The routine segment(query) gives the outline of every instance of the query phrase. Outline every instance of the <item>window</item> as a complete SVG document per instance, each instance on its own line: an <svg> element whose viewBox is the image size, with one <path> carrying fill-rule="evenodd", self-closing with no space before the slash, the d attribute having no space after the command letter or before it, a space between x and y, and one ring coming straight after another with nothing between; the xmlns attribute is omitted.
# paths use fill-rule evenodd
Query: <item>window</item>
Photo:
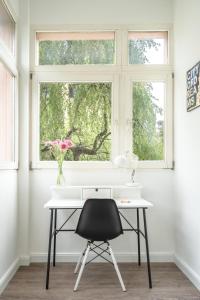
<svg viewBox="0 0 200 300"><path fill-rule="evenodd" d="M138 156L140 160L152 161L163 160L164 158L164 110L165 88L165 84L162 82L134 82L133 85L132 95L133 103L133 111L132 109L133 119L132 129L133 135L133 152Z"/></svg>
<svg viewBox="0 0 200 300"><path fill-rule="evenodd" d="M5 5L4 1L0 0L0 146L0 168L17 168L17 147L16 143L17 123L17 118L16 114L17 106L17 69L15 55L15 22L8 9Z"/></svg>
<svg viewBox="0 0 200 300"><path fill-rule="evenodd" d="M0 146L1 144L0 151L0 160L3 161L13 161L14 159L14 154L13 143L10 142L13 141L13 129L14 125L13 114L13 105L14 83L14 79L12 75L1 62L0 65L0 118Z"/></svg>
<svg viewBox="0 0 200 300"><path fill-rule="evenodd" d="M129 63L132 64L166 64L168 60L168 33L163 31L153 32L149 31L145 32L141 31L131 31L128 33L129 53Z"/></svg>
<svg viewBox="0 0 200 300"><path fill-rule="evenodd" d="M40 157L41 160L54 160L54 159L45 146L45 141L57 139L59 137L72 139L75 145L72 150L67 152L65 160L74 161L110 161L111 145L111 83L63 83L65 82L54 83L42 82L40 85L40 146L41 144Z"/></svg>
<svg viewBox="0 0 200 300"><path fill-rule="evenodd" d="M114 58L115 50L115 37L114 32L67 32L39 32L35 35L38 42L38 54L39 56L38 61L39 65L64 65L71 64L75 65L94 64L113 64L115 57Z"/></svg>
<svg viewBox="0 0 200 300"><path fill-rule="evenodd" d="M15 23L10 13L6 7L5 6L3 1L1 0L0 3L0 39L6 46L10 51L12 54L14 50L15 32Z"/></svg>
<svg viewBox="0 0 200 300"><path fill-rule="evenodd" d="M32 57L33 85L33 167L56 166L54 158L45 146L45 142L52 139L71 138L76 146L65 154L66 166L93 166L112 166L112 161L116 155L123 153L128 150L138 155L140 160L140 167L172 168L172 74L171 59L168 51L170 39L169 30L142 31L119 28L115 31L111 25L112 30L86 31L74 30L70 32L34 30L33 35L35 45L31 48L35 50Z"/></svg>

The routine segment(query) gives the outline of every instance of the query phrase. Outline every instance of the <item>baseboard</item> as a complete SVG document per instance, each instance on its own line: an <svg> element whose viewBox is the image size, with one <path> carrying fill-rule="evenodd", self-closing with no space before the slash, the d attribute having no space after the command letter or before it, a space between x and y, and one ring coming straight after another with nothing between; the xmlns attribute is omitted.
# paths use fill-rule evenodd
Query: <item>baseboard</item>
<svg viewBox="0 0 200 300"><path fill-rule="evenodd" d="M20 256L20 266L29 266L30 264L30 256L26 255L22 256Z"/></svg>
<svg viewBox="0 0 200 300"><path fill-rule="evenodd" d="M1 295L8 284L9 282L10 281L17 271L20 265L20 260L18 257L11 265L8 269L0 279L0 295Z"/></svg>
<svg viewBox="0 0 200 300"><path fill-rule="evenodd" d="M169 252L151 252L150 255L151 262L172 262L174 261L174 257L173 253ZM77 262L78 256L79 258L80 253L76 253L74 252L72 253L57 253L56 258L57 262ZM137 253L124 252L120 252L120 253L115 252L115 256L116 256L118 262L137 262ZM46 262L47 260L47 253L36 253L32 252L30 256L30 262ZM141 257L142 261L146 262L146 255L145 253L141 253ZM97 262L102 262L101 258L98 260L94 260Z"/></svg>
<svg viewBox="0 0 200 300"><path fill-rule="evenodd" d="M185 275L193 284L199 291L200 289L200 276L186 263L182 260L176 255L174 257L174 261L177 266Z"/></svg>

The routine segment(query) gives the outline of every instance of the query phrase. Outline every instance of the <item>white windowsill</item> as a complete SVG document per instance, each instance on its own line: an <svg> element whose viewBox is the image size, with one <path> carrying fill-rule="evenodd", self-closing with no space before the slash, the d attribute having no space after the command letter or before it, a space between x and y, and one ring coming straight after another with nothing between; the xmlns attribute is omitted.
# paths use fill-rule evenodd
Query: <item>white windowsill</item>
<svg viewBox="0 0 200 300"><path fill-rule="evenodd" d="M0 162L0 170L17 170L18 168L18 162Z"/></svg>
<svg viewBox="0 0 200 300"><path fill-rule="evenodd" d="M115 166L111 161L102 161L98 162L90 161L79 161L75 162L70 161L68 162L64 162L63 165L63 169L114 169L120 169ZM167 164L165 161L140 161L137 169L172 169L172 163ZM57 169L57 162L55 161L39 161L37 162L33 162L30 166L31 169Z"/></svg>

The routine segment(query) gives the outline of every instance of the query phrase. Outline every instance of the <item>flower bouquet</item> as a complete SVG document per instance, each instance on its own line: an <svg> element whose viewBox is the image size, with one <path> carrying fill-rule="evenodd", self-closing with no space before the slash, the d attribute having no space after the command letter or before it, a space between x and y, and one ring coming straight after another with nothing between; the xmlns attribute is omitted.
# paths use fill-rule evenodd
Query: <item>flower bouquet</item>
<svg viewBox="0 0 200 300"><path fill-rule="evenodd" d="M60 185L65 183L65 179L63 174L63 170L62 168L65 155L68 150L73 147L73 144L71 140L69 139L60 140L62 139L55 139L57 140L49 141L45 142L45 144L49 149L52 153L56 160L58 164L58 170L57 181L57 185Z"/></svg>

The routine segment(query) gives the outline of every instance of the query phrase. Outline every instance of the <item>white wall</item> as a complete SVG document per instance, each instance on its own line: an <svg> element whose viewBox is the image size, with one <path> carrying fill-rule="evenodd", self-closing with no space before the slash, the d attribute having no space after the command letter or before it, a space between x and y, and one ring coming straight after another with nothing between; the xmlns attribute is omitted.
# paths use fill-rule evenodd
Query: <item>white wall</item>
<svg viewBox="0 0 200 300"><path fill-rule="evenodd" d="M153 260L172 260L174 248L173 241L173 224L172 201L172 180L171 171L162 170L164 171L154 171L141 172L137 174L137 178L144 186L143 196L147 199L155 204L155 208L149 210L148 215L151 251ZM43 206L48 200L50 196L49 185L55 184L56 172L47 170L32 171L31 178L31 186L30 190L31 200L31 239L31 253L33 261L43 259L47 250L49 218L49 212L44 210ZM128 181L128 176L121 176L119 171L95 170L85 170L83 171L72 171L68 174L65 170L65 177L69 180L70 184L99 184L99 182L103 184L111 184L124 183ZM124 259L130 259L130 252L136 252L136 239L134 234L126 233L123 237L114 243L115 252ZM58 241L58 252L68 254L72 253L77 254L80 250L80 239L73 234L68 233L59 236ZM133 212L132 221L135 225L135 215ZM65 216L65 213L60 214Z"/></svg>
<svg viewBox="0 0 200 300"><path fill-rule="evenodd" d="M200 191L199 187L200 169L200 136L199 132L200 124L200 107L190 112L186 112L186 71L200 60L200 42L198 30L200 27L200 17L199 19L200 4L199 0L177 0L175 4L175 156L176 166L174 186L176 206L175 224L176 226L176 242L175 249L178 262L181 268L185 270L196 285L200 288L200 257L199 253L200 245Z"/></svg>
<svg viewBox="0 0 200 300"><path fill-rule="evenodd" d="M151 24L160 23L167 23L173 21L172 0L153 0L149 1L145 0L108 0L110 1L102 0L103 1L95 0L42 0L44 1L36 0L31 0L31 23L34 24L107 24L129 24L153 23Z"/></svg>
<svg viewBox="0 0 200 300"><path fill-rule="evenodd" d="M31 0L30 16L31 24L38 25L81 24L141 24L170 24L173 18L172 1L158 0L147 1L125 0L106 0L98 1L94 0L74 1L61 0L57 1L51 0ZM162 260L167 259L172 260L172 256L174 248L173 241L173 211L172 188L172 181L173 171L169 170L157 170L153 171L142 171L138 173L138 179L144 186L143 196L155 204L155 208L149 211L149 217L150 247L153 254L153 258ZM56 170L33 170L30 177L31 215L30 250L33 260L39 260L43 258L47 250L48 228L49 225L48 212L43 209L43 205L50 198L49 186L55 183L56 175ZM123 183L127 181L126 176L115 170L104 170L77 170L65 171L66 175L70 180L70 184L96 184ZM67 254L80 252L80 244L74 234L60 236L58 244L58 252ZM130 254L130 252L136 250L134 237L127 234L128 235L115 243L115 250L120 254Z"/></svg>
<svg viewBox="0 0 200 300"><path fill-rule="evenodd" d="M18 258L17 242L18 230L18 214L17 191L17 172L11 170L7 171L2 169L0 172L0 208L1 206L0 213L0 246L0 293L4 287L8 278L14 269L15 270L17 266L18 262L17 258Z"/></svg>
<svg viewBox="0 0 200 300"><path fill-rule="evenodd" d="M13 170L0 170L0 208L1 206L0 213L0 294L6 285L9 279L14 273L18 265L18 213L17 190L17 171ZM10 6L11 11L18 15L18 0L10 0L6 2Z"/></svg>

